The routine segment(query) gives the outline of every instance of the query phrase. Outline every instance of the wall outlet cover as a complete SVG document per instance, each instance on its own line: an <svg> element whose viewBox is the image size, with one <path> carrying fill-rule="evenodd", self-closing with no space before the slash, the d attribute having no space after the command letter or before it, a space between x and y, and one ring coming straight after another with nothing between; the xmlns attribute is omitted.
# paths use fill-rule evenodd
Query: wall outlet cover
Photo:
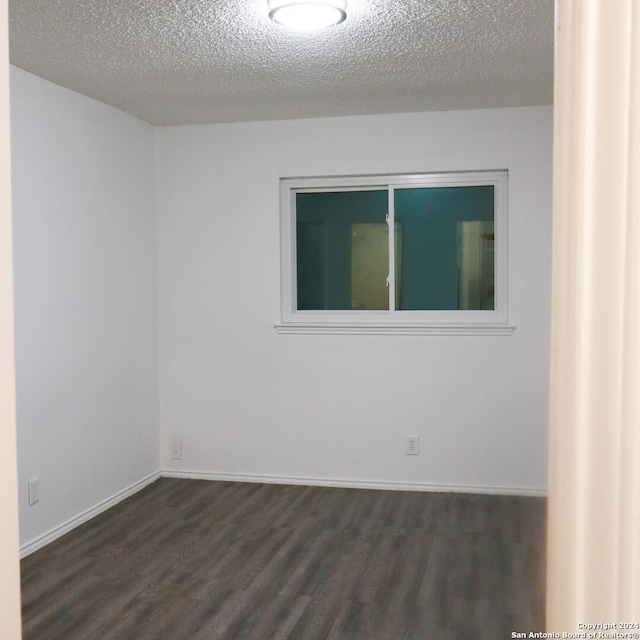
<svg viewBox="0 0 640 640"><path fill-rule="evenodd" d="M178 460L182 459L182 445L181 440L177 439L177 440L172 441L171 448L171 459Z"/></svg>
<svg viewBox="0 0 640 640"><path fill-rule="evenodd" d="M34 478L28 481L28 498L29 506L32 506L38 502L39 502L39 478Z"/></svg>
<svg viewBox="0 0 640 640"><path fill-rule="evenodd" d="M419 455L419 436L406 436L405 443L405 450L407 455Z"/></svg>

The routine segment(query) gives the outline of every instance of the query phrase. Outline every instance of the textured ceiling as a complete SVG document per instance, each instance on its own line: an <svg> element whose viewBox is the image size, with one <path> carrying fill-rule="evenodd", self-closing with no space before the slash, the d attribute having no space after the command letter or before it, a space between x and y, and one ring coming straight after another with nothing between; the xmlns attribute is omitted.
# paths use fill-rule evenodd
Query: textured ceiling
<svg viewBox="0 0 640 640"><path fill-rule="evenodd" d="M339 26L310 34L293 33L267 19L267 0L9 0L11 63L42 77L113 106L156 125L183 124L551 104L553 84L553 0L348 0L348 19Z"/></svg>

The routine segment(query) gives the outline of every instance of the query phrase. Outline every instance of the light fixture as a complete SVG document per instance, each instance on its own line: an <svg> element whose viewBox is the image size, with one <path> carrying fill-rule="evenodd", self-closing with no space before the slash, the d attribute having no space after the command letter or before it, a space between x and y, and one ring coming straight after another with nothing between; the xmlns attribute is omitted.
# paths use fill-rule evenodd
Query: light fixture
<svg viewBox="0 0 640 640"><path fill-rule="evenodd" d="M299 31L311 31L337 25L346 19L346 0L268 0L269 17L275 22Z"/></svg>

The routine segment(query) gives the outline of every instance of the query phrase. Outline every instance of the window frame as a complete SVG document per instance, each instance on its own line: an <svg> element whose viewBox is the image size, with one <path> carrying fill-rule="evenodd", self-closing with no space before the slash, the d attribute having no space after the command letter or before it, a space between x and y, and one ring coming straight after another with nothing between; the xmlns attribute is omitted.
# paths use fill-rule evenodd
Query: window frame
<svg viewBox="0 0 640 640"><path fill-rule="evenodd" d="M345 176L280 178L281 279L281 322L275 325L278 333L356 333L506 335L511 334L515 327L508 324L508 219L508 170L487 171ZM386 190L388 195L388 224L392 227L395 221L394 192L403 189L457 187L494 186L494 232L495 238L494 273L494 310L297 310L297 295L296 195L300 193ZM389 268L394 269L394 234L390 234ZM389 294L390 302L394 299L395 278L389 273Z"/></svg>

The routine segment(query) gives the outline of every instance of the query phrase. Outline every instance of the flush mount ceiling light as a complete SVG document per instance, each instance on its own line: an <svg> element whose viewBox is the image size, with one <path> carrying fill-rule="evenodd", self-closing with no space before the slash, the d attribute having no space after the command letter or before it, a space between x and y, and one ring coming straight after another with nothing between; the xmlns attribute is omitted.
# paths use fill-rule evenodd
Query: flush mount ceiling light
<svg viewBox="0 0 640 640"><path fill-rule="evenodd" d="M299 31L311 31L337 25L346 19L346 0L268 0L269 17L275 22Z"/></svg>

